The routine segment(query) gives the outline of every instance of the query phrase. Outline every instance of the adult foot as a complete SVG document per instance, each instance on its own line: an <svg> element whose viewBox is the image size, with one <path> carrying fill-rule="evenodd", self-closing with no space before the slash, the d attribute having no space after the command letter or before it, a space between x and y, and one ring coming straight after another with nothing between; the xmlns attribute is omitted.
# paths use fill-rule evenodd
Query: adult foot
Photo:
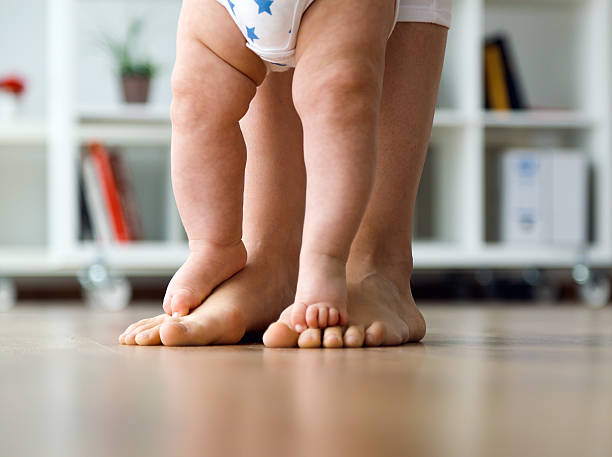
<svg viewBox="0 0 612 457"><path fill-rule="evenodd" d="M307 329L319 329L339 325L347 325L347 295L346 272L346 262L340 259L321 254L311 255L302 255L300 262L300 271L295 299L290 312L290 321L293 329L300 333Z"/></svg>
<svg viewBox="0 0 612 457"><path fill-rule="evenodd" d="M154 345L164 344L170 346L226 344L237 344L247 331L263 330L270 322L274 321L286 304L291 302L295 292L295 275L290 267L282 262L260 261L253 260L248 263L244 269L223 283L205 300L203 304L184 317L172 317L164 314L132 324L119 338L119 342L123 344Z"/></svg>
<svg viewBox="0 0 612 457"><path fill-rule="evenodd" d="M322 346L331 348L340 347L387 346L419 341L424 337L426 329L425 322L412 297L409 286L401 287L400 282L408 283L408 274L402 280L400 275L385 274L382 269L369 268L366 273L348 280L348 309L350 314L348 328L329 327L322 332L318 329L308 329L300 334L293 329L290 318L291 309L284 310L278 321L270 325L264 335L264 344L269 347L296 347L309 348Z"/></svg>
<svg viewBox="0 0 612 457"><path fill-rule="evenodd" d="M189 241L190 253L188 259L177 271L169 283L163 302L163 309L168 315L179 316L185 316L193 309L199 306L215 287L239 271L245 266L247 254L244 244L240 241L229 246L217 246L198 241Z"/></svg>

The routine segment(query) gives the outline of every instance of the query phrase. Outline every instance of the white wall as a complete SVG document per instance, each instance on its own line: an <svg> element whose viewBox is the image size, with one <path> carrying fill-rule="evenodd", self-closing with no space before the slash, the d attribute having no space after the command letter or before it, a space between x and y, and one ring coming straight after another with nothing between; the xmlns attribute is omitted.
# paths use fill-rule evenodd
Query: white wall
<svg viewBox="0 0 612 457"><path fill-rule="evenodd" d="M17 73L26 78L27 90L23 99L23 112L30 117L42 118L45 112L46 68L45 55L46 17L45 10L46 4L45 0L0 0L0 15L1 19L0 36L0 78L9 73Z"/></svg>
<svg viewBox="0 0 612 457"><path fill-rule="evenodd" d="M131 0L127 1L113 0L80 0L78 14L78 98L79 105L106 106L120 101L120 89L113 61L106 49L100 46L100 34L107 33L119 38L124 36L129 21L134 17L143 17L147 20L141 42L142 51L161 64L161 69L152 86L151 104L169 105L170 99L169 79L175 56L175 36L180 4L180 0ZM28 85L23 104L23 115L29 118L41 118L45 115L46 65L45 59L46 19L46 0L0 0L0 14L2 18L0 30L0 76L9 73L17 73L25 76Z"/></svg>

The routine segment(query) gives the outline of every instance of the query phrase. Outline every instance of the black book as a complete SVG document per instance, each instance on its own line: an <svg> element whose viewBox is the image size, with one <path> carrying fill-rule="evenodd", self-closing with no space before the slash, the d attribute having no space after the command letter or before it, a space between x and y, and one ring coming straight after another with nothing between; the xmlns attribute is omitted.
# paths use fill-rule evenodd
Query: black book
<svg viewBox="0 0 612 457"><path fill-rule="evenodd" d="M80 230L80 240L93 240L93 229L91 219L85 197L84 190L84 182L83 175L80 169L78 175L79 199Z"/></svg>

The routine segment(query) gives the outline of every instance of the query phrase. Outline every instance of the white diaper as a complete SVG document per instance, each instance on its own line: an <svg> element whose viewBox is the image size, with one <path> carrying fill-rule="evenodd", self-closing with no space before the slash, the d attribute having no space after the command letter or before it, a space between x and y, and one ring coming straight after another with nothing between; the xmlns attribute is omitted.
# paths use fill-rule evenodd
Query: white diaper
<svg viewBox="0 0 612 457"><path fill-rule="evenodd" d="M224 6L246 39L246 46L264 60L269 71L284 71L295 66L295 49L298 31L303 14L306 10L315 0L216 0ZM398 21L399 14L399 6L400 0L397 0L396 13L394 24Z"/></svg>

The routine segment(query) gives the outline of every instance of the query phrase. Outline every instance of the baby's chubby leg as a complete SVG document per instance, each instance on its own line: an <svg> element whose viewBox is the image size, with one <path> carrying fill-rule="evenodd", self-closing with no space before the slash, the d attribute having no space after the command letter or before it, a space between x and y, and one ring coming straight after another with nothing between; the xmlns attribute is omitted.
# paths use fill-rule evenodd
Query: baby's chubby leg
<svg viewBox="0 0 612 457"><path fill-rule="evenodd" d="M172 129L172 144L171 163L173 188L180 215L189 239L190 256L170 281L163 303L164 310L169 314L184 315L201 304L212 289L244 267L246 260L246 251L242 241L242 212L244 171L246 160L246 148L238 121L244 116L259 84L265 79L265 66L259 58L244 46L244 38L221 5L212 0L184 0L177 33L177 55L172 77L173 102L171 107Z"/></svg>
<svg viewBox="0 0 612 457"><path fill-rule="evenodd" d="M347 324L346 263L352 242L364 213L373 184L376 156L377 124L384 69L386 41L391 30L395 13L395 0L372 0L364 3L351 0L316 0L304 15L298 37L293 88L294 102L304 127L304 151L307 174L307 200L297 293L291 312L291 323L298 332L307 328L321 328Z"/></svg>

